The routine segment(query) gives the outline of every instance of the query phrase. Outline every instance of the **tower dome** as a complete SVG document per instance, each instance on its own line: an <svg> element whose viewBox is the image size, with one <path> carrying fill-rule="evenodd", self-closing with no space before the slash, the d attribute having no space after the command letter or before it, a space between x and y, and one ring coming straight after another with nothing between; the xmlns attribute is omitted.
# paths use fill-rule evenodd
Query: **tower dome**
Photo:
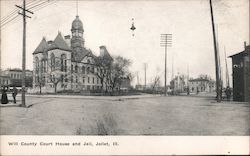
<svg viewBox="0 0 250 156"><path fill-rule="evenodd" d="M83 25L81 19L80 21L78 14L75 19L72 23L72 26L71 30L79 30L83 31Z"/></svg>

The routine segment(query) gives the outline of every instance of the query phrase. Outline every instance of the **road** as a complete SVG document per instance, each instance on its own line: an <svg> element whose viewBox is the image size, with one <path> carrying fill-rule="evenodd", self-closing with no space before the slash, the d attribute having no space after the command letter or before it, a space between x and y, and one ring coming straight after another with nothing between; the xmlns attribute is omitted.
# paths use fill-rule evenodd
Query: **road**
<svg viewBox="0 0 250 156"><path fill-rule="evenodd" d="M26 101L30 108L14 107L5 107L1 106L0 123L1 134L16 135L22 134L23 135L250 135L250 105L247 103L231 102L225 102L217 103L211 98L204 96L199 97L191 96L166 96L168 97L147 95L141 96L107 97L58 96L48 95L42 96L27 96ZM17 101L20 103L20 96Z"/></svg>

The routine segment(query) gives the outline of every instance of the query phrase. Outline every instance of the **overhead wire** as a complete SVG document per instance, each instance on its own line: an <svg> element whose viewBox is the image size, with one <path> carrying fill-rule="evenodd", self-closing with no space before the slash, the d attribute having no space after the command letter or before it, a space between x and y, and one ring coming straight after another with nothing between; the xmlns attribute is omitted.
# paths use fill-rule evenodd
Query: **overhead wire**
<svg viewBox="0 0 250 156"><path fill-rule="evenodd" d="M6 22L4 23L1 23L1 27L2 27L16 19L18 19L16 18L20 16L18 14L16 15L12 18L9 18L11 19Z"/></svg>
<svg viewBox="0 0 250 156"><path fill-rule="evenodd" d="M7 15L1 19L1 23L2 23L13 17L16 13L17 14L19 9L17 8L14 9ZM32 6L34 2L35 5L35 2L38 3L35 1L39 1L40 0L37 0L33 1L31 1L27 3L27 7Z"/></svg>
<svg viewBox="0 0 250 156"><path fill-rule="evenodd" d="M34 11L35 12L40 10L50 5L51 5L57 1L55 0L50 0L50 2L49 2L44 5L39 6L35 8L34 7L32 11Z"/></svg>
<svg viewBox="0 0 250 156"><path fill-rule="evenodd" d="M40 1L37 3L29 7L26 8L29 9L30 9L30 10L34 8L38 7L42 5L50 2L49 0L44 0L46 1Z"/></svg>
<svg viewBox="0 0 250 156"><path fill-rule="evenodd" d="M33 1L29 1L31 2L27 3L27 10L38 11L45 7L46 7L56 2L56 0L45 0L43 1L37 0ZM22 20L17 18L18 16L18 9L15 9L12 11L2 19L1 20L1 28L8 24L9 23L14 21L15 19L15 21Z"/></svg>

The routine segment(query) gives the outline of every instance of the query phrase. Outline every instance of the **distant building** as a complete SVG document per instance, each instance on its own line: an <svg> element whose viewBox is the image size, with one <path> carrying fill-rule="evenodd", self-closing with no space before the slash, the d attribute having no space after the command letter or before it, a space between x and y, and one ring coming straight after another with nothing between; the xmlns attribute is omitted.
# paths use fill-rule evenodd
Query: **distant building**
<svg viewBox="0 0 250 156"><path fill-rule="evenodd" d="M186 84L184 75L177 75L174 79L170 81L170 87L172 91L174 94L179 93L185 92L186 90L187 84Z"/></svg>
<svg viewBox="0 0 250 156"><path fill-rule="evenodd" d="M121 78L121 82L120 89L124 91L128 91L131 86L131 81L129 77L123 77L125 78Z"/></svg>
<svg viewBox="0 0 250 156"><path fill-rule="evenodd" d="M205 78L198 78L194 79L190 79L189 82L189 88L190 92L214 92L216 88L216 82L212 80Z"/></svg>
<svg viewBox="0 0 250 156"><path fill-rule="evenodd" d="M244 51L241 52L234 55L230 56L232 58L232 62L233 80L233 100L236 101L250 101L250 57L250 45L246 46L246 42L244 48Z"/></svg>
<svg viewBox="0 0 250 156"><path fill-rule="evenodd" d="M4 87L5 86L9 86L11 82L10 79L10 78L11 77L7 76L0 75L0 88Z"/></svg>
<svg viewBox="0 0 250 156"><path fill-rule="evenodd" d="M8 69L1 72L2 73L1 76L3 78L1 78L3 82L5 81L5 86L6 84L7 78L8 80L8 86L12 86L21 87L22 85L22 70L17 68L15 69ZM26 80L25 78L26 87L32 87L32 78L33 72L30 70L26 70ZM0 83L3 84L4 84L4 83Z"/></svg>

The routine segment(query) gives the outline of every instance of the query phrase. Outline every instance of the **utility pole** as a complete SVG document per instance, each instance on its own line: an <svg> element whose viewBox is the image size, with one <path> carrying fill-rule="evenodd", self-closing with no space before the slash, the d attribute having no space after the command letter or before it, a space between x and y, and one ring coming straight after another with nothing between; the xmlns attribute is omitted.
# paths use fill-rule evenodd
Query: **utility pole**
<svg viewBox="0 0 250 156"><path fill-rule="evenodd" d="M16 7L21 9L22 11L23 12L18 12L19 14L23 16L23 44L22 61L22 102L21 106L23 107L27 106L25 104L25 93L26 87L25 87L26 71L26 18L31 18L31 17L26 15L26 12L33 14L34 13L26 9L26 2L27 1L23 0L23 7L16 5L15 5Z"/></svg>
<svg viewBox="0 0 250 156"><path fill-rule="evenodd" d="M174 54L172 52L172 76L171 78L173 81L174 77Z"/></svg>
<svg viewBox="0 0 250 156"><path fill-rule="evenodd" d="M216 79L216 91L217 95L216 98L217 102L221 102L220 87L219 69L218 58L217 48L216 39L215 31L214 22L213 9L212 4L212 0L209 0L210 6L211 20L212 24L213 38L214 49L215 59L215 63Z"/></svg>
<svg viewBox="0 0 250 156"><path fill-rule="evenodd" d="M217 29L216 34L216 40L217 46L216 44L217 48L217 52L218 62L219 76L220 83L219 88L220 93L219 91L219 97L223 98L222 97L223 82L223 71L221 65L220 53L219 38L218 34L219 34L218 26L216 23L216 31Z"/></svg>
<svg viewBox="0 0 250 156"><path fill-rule="evenodd" d="M146 88L146 73L147 67L147 63L144 63L144 67L145 75L145 90Z"/></svg>
<svg viewBox="0 0 250 156"><path fill-rule="evenodd" d="M229 75L227 63L226 54L226 50L224 45L224 55L225 59L226 71L226 87L230 87L229 80Z"/></svg>
<svg viewBox="0 0 250 156"><path fill-rule="evenodd" d="M164 60L165 58L165 63L164 68L165 66L164 75L164 94L166 97L167 91L167 85L166 87L167 81L167 47L171 47L172 43L172 34L161 34L161 42L160 46L165 47L165 55Z"/></svg>

